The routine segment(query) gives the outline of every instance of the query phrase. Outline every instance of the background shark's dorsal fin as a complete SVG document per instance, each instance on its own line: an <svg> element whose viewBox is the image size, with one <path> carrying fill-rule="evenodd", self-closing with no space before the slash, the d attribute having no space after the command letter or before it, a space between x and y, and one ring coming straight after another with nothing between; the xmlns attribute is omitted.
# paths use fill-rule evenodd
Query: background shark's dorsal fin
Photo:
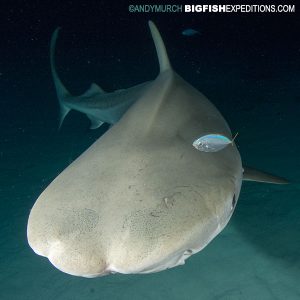
<svg viewBox="0 0 300 300"><path fill-rule="evenodd" d="M166 49L164 43L158 30L154 23L151 21L148 22L150 28L152 37L155 45L158 58L159 62L160 69L160 73L167 70L171 69L171 64L170 64Z"/></svg>
<svg viewBox="0 0 300 300"><path fill-rule="evenodd" d="M86 98L94 96L97 94L105 93L105 91L99 86L95 83L92 83L90 87L86 92L81 95L81 97L88 97Z"/></svg>
<svg viewBox="0 0 300 300"><path fill-rule="evenodd" d="M253 168L248 167L244 167L243 180L250 181L262 182L276 184L287 184L290 182L284 178L273 175L269 173L264 172Z"/></svg>

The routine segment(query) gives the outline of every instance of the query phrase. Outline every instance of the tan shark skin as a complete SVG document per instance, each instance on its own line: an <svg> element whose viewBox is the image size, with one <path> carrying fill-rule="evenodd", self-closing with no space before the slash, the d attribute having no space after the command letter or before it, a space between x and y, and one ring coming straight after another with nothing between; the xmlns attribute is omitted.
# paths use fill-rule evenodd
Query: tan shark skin
<svg viewBox="0 0 300 300"><path fill-rule="evenodd" d="M219 152L209 153L199 151L192 146L193 141L200 136L210 133L218 133L233 139L229 127L220 113L206 97L181 78L171 67L161 38L154 24L149 22L151 31L156 47L160 64L160 73L141 97L125 114L118 123L107 132L57 177L40 196L32 208L28 222L28 243L37 254L48 257L52 264L62 271L76 276L91 277L101 276L113 273L148 273L160 271L183 264L186 258L204 248L225 226L231 217L238 199L243 177L241 158L234 142Z"/></svg>

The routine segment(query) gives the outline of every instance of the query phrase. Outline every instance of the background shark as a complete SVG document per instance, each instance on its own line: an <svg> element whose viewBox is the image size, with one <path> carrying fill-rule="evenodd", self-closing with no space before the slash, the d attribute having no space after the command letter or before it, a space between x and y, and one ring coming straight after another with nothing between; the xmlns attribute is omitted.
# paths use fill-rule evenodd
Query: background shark
<svg viewBox="0 0 300 300"><path fill-rule="evenodd" d="M125 112L145 91L148 88L149 82L145 82L126 89L122 89L107 93L95 83L92 83L90 87L86 92L79 96L72 96L63 84L58 75L55 66L55 50L56 42L60 28L57 28L54 32L52 36L50 50L50 54L51 70L60 107L60 116L59 129L61 126L64 119L71 109L84 113L91 121L90 129L96 129L104 123L115 124Z"/></svg>

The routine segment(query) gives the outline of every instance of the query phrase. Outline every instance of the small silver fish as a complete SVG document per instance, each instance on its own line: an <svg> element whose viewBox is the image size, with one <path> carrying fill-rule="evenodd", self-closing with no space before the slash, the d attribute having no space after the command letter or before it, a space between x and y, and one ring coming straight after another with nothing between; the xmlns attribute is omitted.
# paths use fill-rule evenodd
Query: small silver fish
<svg viewBox="0 0 300 300"><path fill-rule="evenodd" d="M193 142L193 146L198 150L206 152L217 152L221 150L230 144L232 145L234 141L238 134L238 132L233 138L232 140L225 136L220 134L211 134L205 135L197 139Z"/></svg>

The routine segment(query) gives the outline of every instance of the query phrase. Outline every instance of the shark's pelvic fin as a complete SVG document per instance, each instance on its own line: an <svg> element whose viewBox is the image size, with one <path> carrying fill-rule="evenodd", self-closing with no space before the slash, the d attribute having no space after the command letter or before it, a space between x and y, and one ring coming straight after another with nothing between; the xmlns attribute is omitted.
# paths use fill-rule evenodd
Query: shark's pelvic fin
<svg viewBox="0 0 300 300"><path fill-rule="evenodd" d="M95 83L92 83L89 89L79 97L83 97L87 98L92 97L100 93L105 93L105 91L99 86Z"/></svg>
<svg viewBox="0 0 300 300"><path fill-rule="evenodd" d="M248 181L252 181L268 183L277 184L287 184L290 182L284 178L273 175L269 173L264 172L253 168L248 167L244 167L243 180Z"/></svg>
<svg viewBox="0 0 300 300"><path fill-rule="evenodd" d="M150 28L152 37L154 41L157 54L159 62L160 69L160 73L161 73L172 68L169 60L165 46L160 34L157 28L153 22L151 21L148 22Z"/></svg>
<svg viewBox="0 0 300 300"><path fill-rule="evenodd" d="M53 78L60 107L60 117L59 128L60 128L62 124L64 119L71 109L64 104L63 99L71 95L69 92L65 87L58 76L55 66L55 50L56 42L60 28L59 26L54 32L51 39L50 52L50 59L52 76Z"/></svg>
<svg viewBox="0 0 300 300"><path fill-rule="evenodd" d="M87 114L87 116L90 120L91 122L90 129L96 129L98 128L103 124L105 123L96 118L92 116Z"/></svg>

